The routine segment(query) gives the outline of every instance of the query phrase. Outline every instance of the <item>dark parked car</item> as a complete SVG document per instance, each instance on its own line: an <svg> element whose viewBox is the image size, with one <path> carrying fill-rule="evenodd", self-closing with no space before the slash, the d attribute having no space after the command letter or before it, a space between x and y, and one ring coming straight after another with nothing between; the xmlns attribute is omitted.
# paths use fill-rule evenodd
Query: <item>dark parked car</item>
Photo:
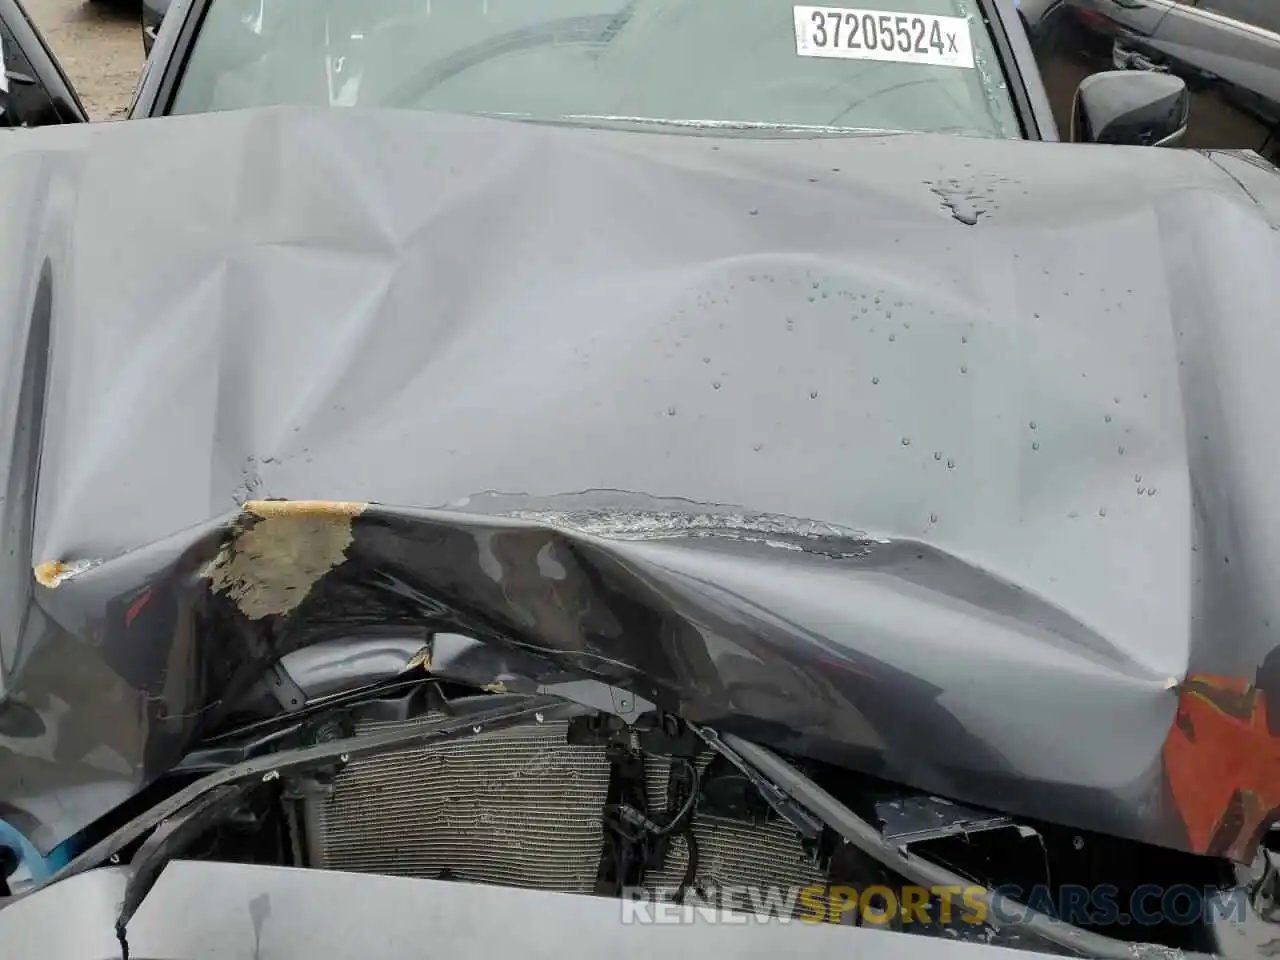
<svg viewBox="0 0 1280 960"><path fill-rule="evenodd" d="M1126 960L1272 957L1280 918L1280 434L1274 428L1280 343L1280 174L1257 151L1186 149L1189 80L1125 56L1074 60L1070 116L1056 123L1031 49L1059 24L1024 0L901 0L890 10L726 0L179 0L164 16L130 122L90 124L15 0L1 0L0 179L0 959L222 956L317 960L431 957L998 960L1012 953Z"/></svg>

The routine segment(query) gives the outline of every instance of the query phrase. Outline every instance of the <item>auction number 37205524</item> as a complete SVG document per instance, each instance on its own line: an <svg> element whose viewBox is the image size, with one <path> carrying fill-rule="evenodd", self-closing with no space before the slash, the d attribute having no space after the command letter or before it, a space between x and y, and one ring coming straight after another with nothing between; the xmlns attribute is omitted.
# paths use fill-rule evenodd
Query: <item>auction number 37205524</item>
<svg viewBox="0 0 1280 960"><path fill-rule="evenodd" d="M973 68L973 53L968 21L963 18L885 11L829 7L795 6L796 53L800 56L909 62Z"/></svg>

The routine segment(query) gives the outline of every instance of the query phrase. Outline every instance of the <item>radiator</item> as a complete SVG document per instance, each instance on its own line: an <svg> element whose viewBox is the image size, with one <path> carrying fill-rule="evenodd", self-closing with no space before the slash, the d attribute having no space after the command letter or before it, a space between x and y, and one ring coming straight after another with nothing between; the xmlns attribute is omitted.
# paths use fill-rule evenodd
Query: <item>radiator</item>
<svg viewBox="0 0 1280 960"><path fill-rule="evenodd" d="M780 822L755 825L725 818L700 815L695 818L693 832L698 852L698 862L692 888L709 891L736 886L759 887L767 886L802 887L825 882L824 874L803 848L798 835L790 825ZM674 837L665 866L658 870L651 870L646 878L646 885L663 888L677 888L686 870L688 853L683 837ZM651 810L665 811L670 761L660 758L646 758L647 799ZM710 753L699 759L699 771L704 771L711 758Z"/></svg>
<svg viewBox="0 0 1280 960"><path fill-rule="evenodd" d="M310 863L327 869L482 882L566 892L589 893L594 887L602 849L601 811L606 798L610 767L603 747L567 744L567 721L550 721L354 759L338 774L330 795L302 801ZM699 815L693 823L700 861L695 882L706 891L727 885L804 885L821 882L821 871L804 853L794 830L782 823L758 826ZM646 877L646 886L675 888L684 874L687 854L683 838L674 838L665 866ZM669 761L651 757L646 763L648 793L652 810L664 810ZM357 728L360 733L380 731L399 724L367 723Z"/></svg>
<svg viewBox="0 0 1280 960"><path fill-rule="evenodd" d="M602 846L600 814L608 787L609 765L603 748L566 744L567 720L489 731L461 739L353 759L337 776L331 796L305 800L307 833L312 863L330 869L420 877L451 876L461 880L571 892L588 892L594 887ZM397 724L369 723L356 727L359 733L381 731Z"/></svg>

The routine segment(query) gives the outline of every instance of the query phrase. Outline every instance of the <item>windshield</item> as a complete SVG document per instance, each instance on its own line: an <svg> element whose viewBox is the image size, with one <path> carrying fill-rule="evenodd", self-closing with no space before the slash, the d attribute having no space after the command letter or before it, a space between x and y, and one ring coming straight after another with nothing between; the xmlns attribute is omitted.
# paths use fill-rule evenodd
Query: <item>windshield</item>
<svg viewBox="0 0 1280 960"><path fill-rule="evenodd" d="M691 129L732 125L944 132L997 137L1018 137L1017 121L985 25L972 0L874 0L878 9L797 6L781 0L214 0L206 15L176 96L173 113L191 113L280 104L410 108L457 113L506 115L535 120L608 124L644 121L697 121Z"/></svg>

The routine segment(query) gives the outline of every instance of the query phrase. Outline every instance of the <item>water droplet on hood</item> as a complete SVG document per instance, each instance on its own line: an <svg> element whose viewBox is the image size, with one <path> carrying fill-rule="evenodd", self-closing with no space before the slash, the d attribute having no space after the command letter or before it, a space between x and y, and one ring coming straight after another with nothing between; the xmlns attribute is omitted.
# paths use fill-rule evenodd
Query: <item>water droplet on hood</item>
<svg viewBox="0 0 1280 960"><path fill-rule="evenodd" d="M1029 422L1029 426L1031 430L1037 430L1037 421L1033 420Z"/></svg>
<svg viewBox="0 0 1280 960"><path fill-rule="evenodd" d="M873 385L877 385L880 381L881 380L877 377L873 377L872 380Z"/></svg>
<svg viewBox="0 0 1280 960"><path fill-rule="evenodd" d="M971 226L976 224L985 211L973 202L983 198L973 193L965 194L959 188L959 180L953 179L948 182L949 186L942 184L932 184L929 190L939 198L944 209L958 222Z"/></svg>
<svg viewBox="0 0 1280 960"><path fill-rule="evenodd" d="M904 446L911 446L911 441L909 437L905 436L901 438L901 444Z"/></svg>
<svg viewBox="0 0 1280 960"><path fill-rule="evenodd" d="M819 395L818 391L814 390L809 392L810 399L817 399Z"/></svg>
<svg viewBox="0 0 1280 960"><path fill-rule="evenodd" d="M1101 517L1107 517L1107 507L1102 505L1099 509L1098 514Z"/></svg>
<svg viewBox="0 0 1280 960"><path fill-rule="evenodd" d="M947 458L946 465L949 470L955 469L956 461L952 458Z"/></svg>
<svg viewBox="0 0 1280 960"><path fill-rule="evenodd" d="M935 451L933 456L934 456L935 461L941 461L942 455L940 451Z"/></svg>
<svg viewBox="0 0 1280 960"><path fill-rule="evenodd" d="M1110 414L1106 414L1104 420L1108 423L1112 422L1112 417Z"/></svg>
<svg viewBox="0 0 1280 960"><path fill-rule="evenodd" d="M674 406L667 407L667 415L673 417L676 415L677 411Z"/></svg>

